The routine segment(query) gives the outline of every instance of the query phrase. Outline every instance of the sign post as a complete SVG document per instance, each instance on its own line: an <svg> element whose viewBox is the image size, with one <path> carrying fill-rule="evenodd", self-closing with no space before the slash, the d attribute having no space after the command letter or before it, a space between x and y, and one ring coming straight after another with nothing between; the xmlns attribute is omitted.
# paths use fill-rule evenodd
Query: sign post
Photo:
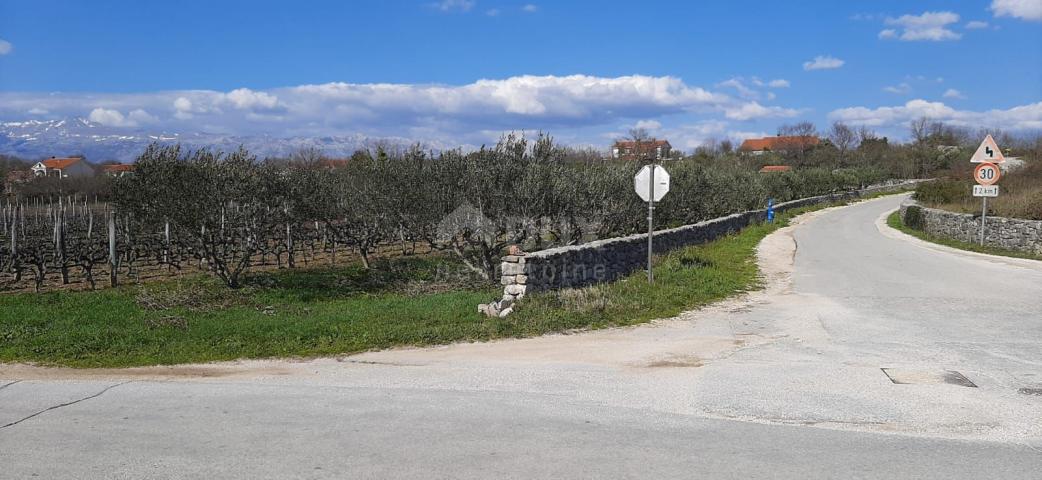
<svg viewBox="0 0 1042 480"><path fill-rule="evenodd" d="M669 174L662 166L654 164L644 165L634 177L634 185L636 193L644 200L648 202L648 239L647 268L648 282L653 284L653 275L652 262L654 225L653 221L654 203L660 201L669 190L670 178Z"/></svg>
<svg viewBox="0 0 1042 480"><path fill-rule="evenodd" d="M1004 156L990 134L984 140L971 158L971 163L979 163L974 170L973 176L978 185L973 187L973 196L982 198L982 209L980 235L979 243L983 246L985 238L985 230L987 207L987 197L998 197L999 187L995 185L1001 177L1001 169L998 164L1005 161Z"/></svg>
<svg viewBox="0 0 1042 480"><path fill-rule="evenodd" d="M987 197L982 197L982 210L981 223L980 240L979 242L982 247L984 245L985 233L985 229L987 206Z"/></svg>
<svg viewBox="0 0 1042 480"><path fill-rule="evenodd" d="M648 202L648 238L647 269L648 283L653 283L654 278L652 265L653 247L653 233L654 229L653 222L654 200L655 188L654 180L655 174L655 164L650 164L651 172L648 176L648 181L649 195L652 200Z"/></svg>

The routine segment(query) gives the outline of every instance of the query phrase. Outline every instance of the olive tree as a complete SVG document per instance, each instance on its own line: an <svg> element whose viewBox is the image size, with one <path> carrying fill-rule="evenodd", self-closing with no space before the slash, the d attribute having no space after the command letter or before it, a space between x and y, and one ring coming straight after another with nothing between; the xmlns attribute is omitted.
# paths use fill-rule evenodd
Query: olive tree
<svg viewBox="0 0 1042 480"><path fill-rule="evenodd" d="M241 286L243 274L249 269L254 256L286 221L287 187L286 178L274 165L258 163L255 157L243 148L227 154L208 150L184 151L178 146L150 145L138 159L135 174L119 179L115 195L117 210L154 229L167 222L178 238L190 242L196 254L214 274L232 288Z"/></svg>

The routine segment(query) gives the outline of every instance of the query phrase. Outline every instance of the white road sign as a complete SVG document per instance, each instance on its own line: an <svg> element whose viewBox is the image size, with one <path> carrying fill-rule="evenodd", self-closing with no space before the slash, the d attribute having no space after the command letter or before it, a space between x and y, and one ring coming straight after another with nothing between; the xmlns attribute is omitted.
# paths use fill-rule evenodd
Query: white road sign
<svg viewBox="0 0 1042 480"><path fill-rule="evenodd" d="M654 167L654 201L658 202L669 192L670 177L667 171L661 165L645 165L634 177L634 185L636 193L646 202L650 200L651 195L649 181L651 178L652 167Z"/></svg>
<svg viewBox="0 0 1042 480"><path fill-rule="evenodd" d="M984 140L971 158L970 163L1001 163L1005 161L1004 156L991 135L987 135Z"/></svg>
<svg viewBox="0 0 1042 480"><path fill-rule="evenodd" d="M973 197L997 197L999 193L999 186L995 185L986 186L982 185L973 185Z"/></svg>

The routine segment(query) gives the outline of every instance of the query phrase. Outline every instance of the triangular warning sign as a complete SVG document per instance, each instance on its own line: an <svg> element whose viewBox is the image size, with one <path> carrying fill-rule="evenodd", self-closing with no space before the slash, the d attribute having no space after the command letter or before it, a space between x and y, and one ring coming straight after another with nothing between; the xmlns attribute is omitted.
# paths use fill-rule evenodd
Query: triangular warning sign
<svg viewBox="0 0 1042 480"><path fill-rule="evenodd" d="M970 160L971 163L1001 163L1005 161L1003 154L995 142L991 135L987 135Z"/></svg>

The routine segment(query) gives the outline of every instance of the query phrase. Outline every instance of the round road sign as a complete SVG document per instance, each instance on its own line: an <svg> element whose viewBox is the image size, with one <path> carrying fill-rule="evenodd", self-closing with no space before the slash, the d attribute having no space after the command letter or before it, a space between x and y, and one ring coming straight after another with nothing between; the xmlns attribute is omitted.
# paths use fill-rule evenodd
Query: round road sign
<svg viewBox="0 0 1042 480"><path fill-rule="evenodd" d="M974 179L978 184L986 186L995 184L1001 178L1001 171L997 164L989 163L981 163L974 169Z"/></svg>

